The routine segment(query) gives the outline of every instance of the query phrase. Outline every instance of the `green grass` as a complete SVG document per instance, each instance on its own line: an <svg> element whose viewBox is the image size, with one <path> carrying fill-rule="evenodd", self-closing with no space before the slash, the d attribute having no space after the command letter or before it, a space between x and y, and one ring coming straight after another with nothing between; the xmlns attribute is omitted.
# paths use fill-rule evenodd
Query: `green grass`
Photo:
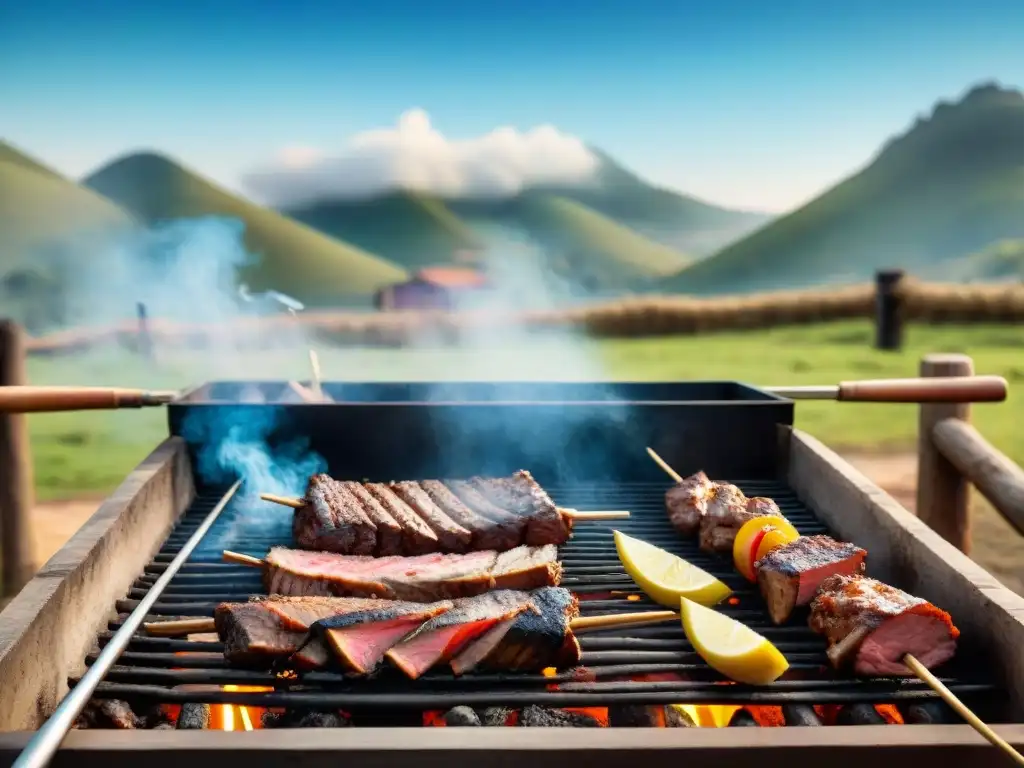
<svg viewBox="0 0 1024 768"><path fill-rule="evenodd" d="M221 216L239 219L245 226L245 244L250 252L261 257L258 264L242 271L241 277L255 290L274 288L313 305L335 302L346 295L369 294L378 288L404 279L407 273L396 265L360 249L329 237L305 225L232 194L159 154L143 153L120 158L91 175L82 183L126 208L146 222L209 216Z"/></svg>
<svg viewBox="0 0 1024 768"><path fill-rule="evenodd" d="M549 379L665 380L732 379L765 385L828 384L851 379L916 375L919 359L928 352L955 351L972 355L978 373L1004 375L1012 384L1008 403L974 406L974 422L986 437L1018 463L1024 464L1024 397L1013 391L1024 383L1024 334L1008 326L911 327L905 350L896 354L871 350L872 330L867 322L846 322L761 332L649 339L589 341L576 344L557 338L511 341L470 350L434 349L405 350L319 349L324 378L336 380ZM159 410L34 415L29 417L39 499L49 499L108 493L167 433L166 414ZM163 359L155 371L126 353L110 352L30 361L30 379L37 384L115 384L155 388L185 385L216 378L307 378L307 361L303 350L284 353ZM797 404L797 425L836 447L901 449L913 446L916 436L917 406L806 402Z"/></svg>
<svg viewBox="0 0 1024 768"><path fill-rule="evenodd" d="M970 92L959 104L939 104L929 119L920 121L909 132L888 143L870 165L797 210L779 218L714 255L686 268L663 284L666 292L736 292L785 289L832 282L848 282L869 278L877 268L899 267L914 272L984 249L998 240L1024 237L1024 95L1016 91L981 87Z"/></svg>

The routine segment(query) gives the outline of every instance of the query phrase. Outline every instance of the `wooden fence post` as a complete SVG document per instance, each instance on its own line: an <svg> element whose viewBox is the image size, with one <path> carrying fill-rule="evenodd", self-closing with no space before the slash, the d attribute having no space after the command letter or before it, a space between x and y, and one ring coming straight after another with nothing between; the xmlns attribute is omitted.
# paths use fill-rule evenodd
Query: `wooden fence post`
<svg viewBox="0 0 1024 768"><path fill-rule="evenodd" d="M919 417L917 496L916 511L918 517L944 538L963 552L969 554L971 544L970 533L970 482L938 451L933 438L933 427L943 419L952 418L970 421L970 403L934 403L921 405ZM971 357L959 354L930 354L921 359L920 375L924 377L971 376L975 373Z"/></svg>
<svg viewBox="0 0 1024 768"><path fill-rule="evenodd" d="M137 334L137 347L140 354L148 359L152 359L153 355L153 351L152 340L148 324L147 310L145 304L138 301L136 306L137 312L138 327Z"/></svg>
<svg viewBox="0 0 1024 768"><path fill-rule="evenodd" d="M0 573L2 577L2 592L4 596L16 595L33 576L35 572L30 520L33 503L33 473L27 423L25 414L0 414ZM27 384L24 338L20 327L12 320L4 319L0 321L0 386Z"/></svg>
<svg viewBox="0 0 1024 768"><path fill-rule="evenodd" d="M876 297L875 320L876 330L875 347L880 350L896 351L902 348L904 329L904 315L903 300L898 289L905 273L901 270L884 270L876 272Z"/></svg>

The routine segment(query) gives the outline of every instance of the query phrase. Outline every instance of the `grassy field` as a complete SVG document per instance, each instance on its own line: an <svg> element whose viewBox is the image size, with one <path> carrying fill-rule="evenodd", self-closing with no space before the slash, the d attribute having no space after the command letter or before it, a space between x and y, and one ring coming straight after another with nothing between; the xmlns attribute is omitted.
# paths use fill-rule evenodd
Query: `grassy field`
<svg viewBox="0 0 1024 768"><path fill-rule="evenodd" d="M1017 388L1024 382L1024 332L1007 326L911 327L905 351L885 354L871 349L872 329L867 322L853 321L770 331L571 343L567 338L494 340L475 349L428 349L396 350L320 348L324 377L332 380L551 379L663 380L732 379L767 385L827 384L850 379L915 375L921 355L942 350L972 354L978 373L1003 375ZM159 410L34 415L30 417L38 498L53 499L108 493L167 433L164 411ZM212 354L161 360L155 369L123 352L102 352L30 360L30 381L39 384L113 384L156 388L184 386L208 379L241 378L307 378L307 361L303 350L284 353ZM836 447L872 450L910 448L916 439L916 406L844 404L807 402L797 405L797 425ZM1024 465L1024 398L1012 395L1007 403L975 406L974 422L991 442Z"/></svg>

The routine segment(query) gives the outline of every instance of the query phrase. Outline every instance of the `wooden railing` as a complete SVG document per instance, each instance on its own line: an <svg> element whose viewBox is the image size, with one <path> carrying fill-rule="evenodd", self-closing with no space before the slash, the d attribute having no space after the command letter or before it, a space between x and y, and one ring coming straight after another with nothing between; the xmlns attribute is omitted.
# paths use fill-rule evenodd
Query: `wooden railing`
<svg viewBox="0 0 1024 768"><path fill-rule="evenodd" d="M918 448L917 516L964 553L970 553L970 490L972 484L1019 533L1024 534L1024 470L993 446L971 425L969 404L923 404L920 409ZM920 374L925 377L974 375L973 360L964 354L935 354L926 356L921 363Z"/></svg>

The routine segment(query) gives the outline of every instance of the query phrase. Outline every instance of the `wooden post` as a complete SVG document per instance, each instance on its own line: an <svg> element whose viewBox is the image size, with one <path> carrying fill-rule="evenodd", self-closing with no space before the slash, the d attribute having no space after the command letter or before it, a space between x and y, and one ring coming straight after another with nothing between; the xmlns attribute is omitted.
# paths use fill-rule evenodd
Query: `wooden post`
<svg viewBox="0 0 1024 768"><path fill-rule="evenodd" d="M138 327L137 336L137 345L139 353L148 359L152 359L153 353L152 339L148 325L148 318L145 304L138 301L136 306L137 310Z"/></svg>
<svg viewBox="0 0 1024 768"><path fill-rule="evenodd" d="M918 517L944 538L963 552L970 554L970 482L938 451L933 438L933 427L943 419L952 418L970 421L970 404L966 403L921 404L919 418L917 500L916 511ZM969 356L957 354L931 354L923 358L920 369L921 377L954 376L971 376L974 372L973 361Z"/></svg>
<svg viewBox="0 0 1024 768"><path fill-rule="evenodd" d="M25 414L0 413L0 573L2 577L2 592L4 596L16 595L35 573L30 520L33 503L33 475L30 445ZM0 386L27 384L24 338L20 327L11 320L0 320Z"/></svg>
<svg viewBox="0 0 1024 768"><path fill-rule="evenodd" d="M875 347L880 350L895 351L901 349L903 341L904 310L902 297L899 291L900 284L904 277L903 270L883 270L876 273L876 307L875 314L876 336Z"/></svg>

